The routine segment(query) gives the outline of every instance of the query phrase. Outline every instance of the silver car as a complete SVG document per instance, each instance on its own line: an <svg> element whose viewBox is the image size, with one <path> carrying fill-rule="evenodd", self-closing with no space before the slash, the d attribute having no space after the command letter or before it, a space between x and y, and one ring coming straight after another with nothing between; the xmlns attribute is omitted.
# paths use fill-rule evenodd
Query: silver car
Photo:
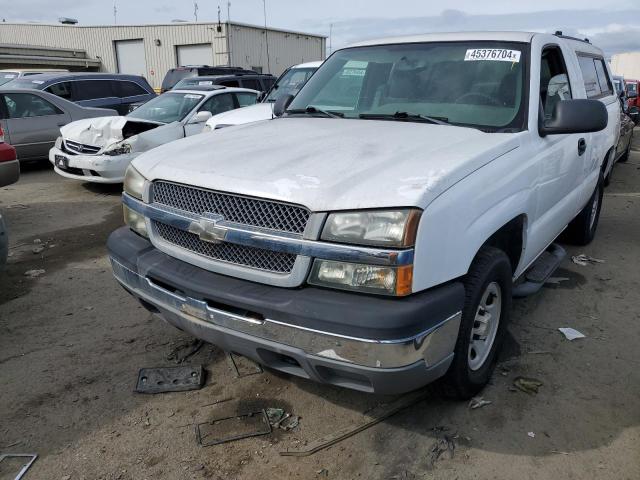
<svg viewBox="0 0 640 480"><path fill-rule="evenodd" d="M60 127L80 119L117 115L116 110L83 107L49 93L36 90L14 89L0 89L0 123L4 131L6 142L14 145L19 161L46 159L59 134Z"/></svg>

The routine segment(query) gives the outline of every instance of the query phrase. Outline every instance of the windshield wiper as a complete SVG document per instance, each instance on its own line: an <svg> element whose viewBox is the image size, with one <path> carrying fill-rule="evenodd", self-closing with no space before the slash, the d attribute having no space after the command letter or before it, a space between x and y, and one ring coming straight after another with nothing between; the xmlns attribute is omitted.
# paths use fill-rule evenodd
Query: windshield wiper
<svg viewBox="0 0 640 480"><path fill-rule="evenodd" d="M328 111L318 108L314 106L308 106L304 109L287 110L287 113L296 114L321 114L331 118L344 118L344 114L339 112L334 112Z"/></svg>
<svg viewBox="0 0 640 480"><path fill-rule="evenodd" d="M359 118L363 119L382 120L414 121L421 121L434 124L443 125L450 125L448 118L442 117L434 117L418 114L398 111L393 114L373 113L364 113L359 115Z"/></svg>

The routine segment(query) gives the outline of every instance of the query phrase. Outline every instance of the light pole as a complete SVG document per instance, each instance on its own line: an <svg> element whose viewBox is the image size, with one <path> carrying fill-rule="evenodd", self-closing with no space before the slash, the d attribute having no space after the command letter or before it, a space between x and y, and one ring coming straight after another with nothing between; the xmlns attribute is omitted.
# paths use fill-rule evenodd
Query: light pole
<svg viewBox="0 0 640 480"><path fill-rule="evenodd" d="M267 58L267 73L271 74L270 73L270 64L269 47L268 38L267 21L266 0L263 0L264 19L265 31L266 54Z"/></svg>

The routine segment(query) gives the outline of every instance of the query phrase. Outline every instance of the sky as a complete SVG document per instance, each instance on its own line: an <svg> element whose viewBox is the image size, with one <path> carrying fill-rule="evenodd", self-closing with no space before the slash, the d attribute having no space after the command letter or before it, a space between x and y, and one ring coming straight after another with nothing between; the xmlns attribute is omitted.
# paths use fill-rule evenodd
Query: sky
<svg viewBox="0 0 640 480"><path fill-rule="evenodd" d="M566 34L587 37L609 55L623 51L640 51L640 0L626 0L586 2L582 0L451 0L444 2L421 0L266 0L268 26L326 35L332 32L331 42L333 50L357 41L388 36L444 31L477 30L521 30L547 32L561 30ZM115 0L23 0L19 2L0 0L0 17L9 22L55 22L61 16L75 18L83 25L114 24L113 9L115 2L118 24L163 23L178 19L191 21L195 20L193 0ZM230 12L232 21L264 25L263 0L231 0ZM222 21L227 20L227 0L198 0L198 21L216 21L220 5Z"/></svg>

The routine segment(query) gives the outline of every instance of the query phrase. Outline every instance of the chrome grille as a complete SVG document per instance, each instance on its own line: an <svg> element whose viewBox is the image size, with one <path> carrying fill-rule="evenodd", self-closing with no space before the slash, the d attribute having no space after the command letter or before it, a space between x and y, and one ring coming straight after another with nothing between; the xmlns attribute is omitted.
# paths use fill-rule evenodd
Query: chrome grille
<svg viewBox="0 0 640 480"><path fill-rule="evenodd" d="M161 181L156 181L153 187L153 201L168 206L200 215L210 213L222 215L227 221L280 231L299 234L303 233L310 215L309 211L303 207L261 199L257 199Z"/></svg>
<svg viewBox="0 0 640 480"><path fill-rule="evenodd" d="M64 140L63 144L67 153L76 154L87 154L91 155L96 154L101 150L101 147L83 144L76 142L68 140Z"/></svg>
<svg viewBox="0 0 640 480"><path fill-rule="evenodd" d="M153 226L161 238L171 244L212 259L271 272L287 274L291 273L296 259L296 255L227 243L213 243L202 241L198 235L176 228L160 222L154 221Z"/></svg>

